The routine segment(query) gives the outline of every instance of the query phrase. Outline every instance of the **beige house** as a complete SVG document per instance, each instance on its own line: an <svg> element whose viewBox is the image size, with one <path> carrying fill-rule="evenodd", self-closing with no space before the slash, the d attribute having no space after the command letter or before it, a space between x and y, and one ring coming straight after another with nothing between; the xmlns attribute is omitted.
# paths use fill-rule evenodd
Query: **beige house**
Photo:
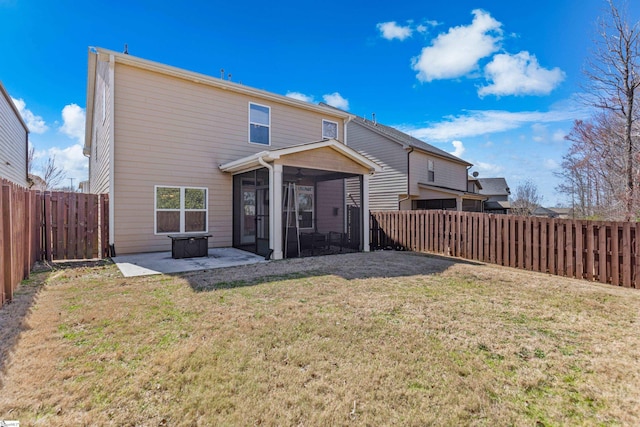
<svg viewBox="0 0 640 427"><path fill-rule="evenodd" d="M353 116L337 110L307 103L235 83L104 49L89 48L86 129L84 154L89 157L89 192L109 194L109 243L114 253L120 254L171 250L171 241L167 236L176 234L211 235L207 242L210 247L237 247L276 259L287 257L285 236L290 237L291 217L297 210L296 234L325 235L330 233L355 239L359 250L368 251L368 213L367 198L370 175L380 170L380 166L345 144L346 126ZM357 180L364 203L358 206L347 204L346 179Z"/></svg>
<svg viewBox="0 0 640 427"><path fill-rule="evenodd" d="M383 166L383 170L372 177L369 184L369 206L372 211L383 210L399 210L438 209L464 211L482 211L482 202L486 197L468 189L468 170L472 164L398 130L374 121L360 117L356 117L348 123L348 146Z"/></svg>
<svg viewBox="0 0 640 427"><path fill-rule="evenodd" d="M18 110L1 82L0 83L0 177L11 181L24 187L28 187L28 135L29 131Z"/></svg>

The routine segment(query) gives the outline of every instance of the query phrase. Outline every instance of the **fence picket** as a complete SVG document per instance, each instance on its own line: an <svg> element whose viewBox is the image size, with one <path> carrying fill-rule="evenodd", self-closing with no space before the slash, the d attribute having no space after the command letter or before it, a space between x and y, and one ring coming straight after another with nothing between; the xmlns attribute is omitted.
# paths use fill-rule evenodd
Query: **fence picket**
<svg viewBox="0 0 640 427"><path fill-rule="evenodd" d="M609 227L611 232L611 244L610 246L611 250L610 261L609 261L611 269L611 284L617 286L620 284L619 255L619 228L618 224L614 223L610 223Z"/></svg>
<svg viewBox="0 0 640 427"><path fill-rule="evenodd" d="M640 223L609 223L578 220L567 220L446 211L406 211L400 212L372 212L371 242L378 246L393 241L396 247L436 253L542 272L629 287L640 287L638 272L640 261ZM400 236L398 240L389 240L389 236Z"/></svg>

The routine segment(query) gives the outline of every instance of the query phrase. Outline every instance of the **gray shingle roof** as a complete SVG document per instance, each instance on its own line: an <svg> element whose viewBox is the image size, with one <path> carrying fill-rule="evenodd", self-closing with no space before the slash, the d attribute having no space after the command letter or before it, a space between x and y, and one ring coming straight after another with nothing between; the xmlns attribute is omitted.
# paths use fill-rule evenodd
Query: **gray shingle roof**
<svg viewBox="0 0 640 427"><path fill-rule="evenodd" d="M478 178L477 180L479 181L482 187L479 191L480 194L487 195L495 195L493 196L502 195L510 195L510 190L505 178Z"/></svg>

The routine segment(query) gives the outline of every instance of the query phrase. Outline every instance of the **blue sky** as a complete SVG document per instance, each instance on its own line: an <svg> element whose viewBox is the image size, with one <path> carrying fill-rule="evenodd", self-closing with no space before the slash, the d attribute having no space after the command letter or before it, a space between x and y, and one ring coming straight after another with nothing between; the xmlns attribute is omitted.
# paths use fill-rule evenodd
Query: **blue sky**
<svg viewBox="0 0 640 427"><path fill-rule="evenodd" d="M97 46L122 52L125 42L132 55L219 77L221 68L235 82L313 102L324 101L370 119L374 112L378 121L400 129L471 162L482 177L505 177L513 190L527 178L535 182L549 207L566 201L555 189L558 182L554 175L569 144L564 139L575 119L587 117L586 109L578 101L583 66L596 36L596 20L607 10L604 0L470 1L442 2L397 0L390 2L354 1L293 2L235 1L95 1L91 2L0 0L0 80L16 101L31 129L30 139L41 159L53 154L75 184L86 177L86 160L82 154L88 46ZM640 5L633 4L630 16L639 17Z"/></svg>

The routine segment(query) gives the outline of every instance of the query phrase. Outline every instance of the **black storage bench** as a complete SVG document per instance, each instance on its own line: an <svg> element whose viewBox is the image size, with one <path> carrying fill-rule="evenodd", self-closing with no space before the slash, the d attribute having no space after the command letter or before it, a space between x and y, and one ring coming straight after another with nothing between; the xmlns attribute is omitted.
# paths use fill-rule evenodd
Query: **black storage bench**
<svg viewBox="0 0 640 427"><path fill-rule="evenodd" d="M198 257L206 257L208 254L208 239L212 235L204 234L184 234L180 235L169 235L168 237L172 239L172 258L176 259Z"/></svg>

